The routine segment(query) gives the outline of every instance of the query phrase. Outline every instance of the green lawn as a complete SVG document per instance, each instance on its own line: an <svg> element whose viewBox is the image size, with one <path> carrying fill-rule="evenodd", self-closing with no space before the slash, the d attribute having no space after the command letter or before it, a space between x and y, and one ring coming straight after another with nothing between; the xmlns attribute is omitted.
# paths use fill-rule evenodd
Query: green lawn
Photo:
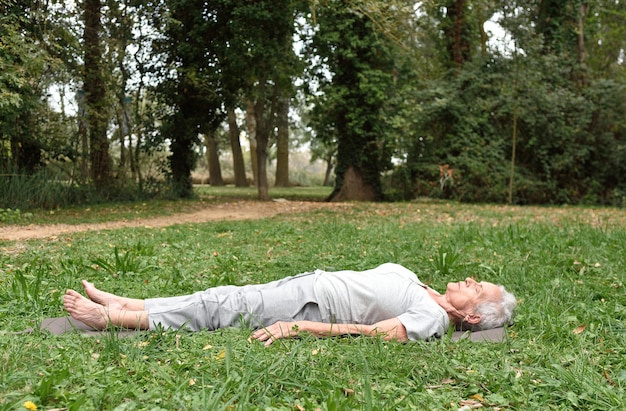
<svg viewBox="0 0 626 411"><path fill-rule="evenodd" d="M30 400L41 409L171 410L184 409L384 410L409 409L459 410L468 401L485 409L516 410L626 410L626 210L614 209L484 206L431 202L356 205L342 212L327 210L255 221L225 221L156 229L142 228L74 234L44 241L0 242L0 410L24 409L23 404ZM403 264L436 289L443 290L447 281L469 277L505 284L519 299L518 315L504 343L453 342L447 337L435 342L397 343L362 337L318 339L309 336L274 344L268 348L247 341L248 330L232 329L210 333L148 332L120 339L113 332L94 339L74 334L55 336L39 333L15 335L10 333L35 326L45 317L64 315L60 301L66 288L78 288L80 279L87 278L106 290L138 298L186 293L216 285L262 282L313 269L366 269L387 261Z"/></svg>

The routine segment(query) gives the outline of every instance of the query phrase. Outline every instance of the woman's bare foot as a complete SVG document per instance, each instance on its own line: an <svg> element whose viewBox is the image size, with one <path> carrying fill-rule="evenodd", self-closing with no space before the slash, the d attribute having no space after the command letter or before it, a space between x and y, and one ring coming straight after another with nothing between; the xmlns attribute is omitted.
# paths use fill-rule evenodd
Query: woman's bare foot
<svg viewBox="0 0 626 411"><path fill-rule="evenodd" d="M65 308L72 317L98 330L106 328L109 316L107 311L104 306L90 300L73 290L67 290L63 300L64 306Z"/></svg>
<svg viewBox="0 0 626 411"><path fill-rule="evenodd" d="M93 283L83 280L82 283L88 297L94 302L110 309L117 310L142 311L144 308L143 300L134 299L123 297L97 289Z"/></svg>
<svg viewBox="0 0 626 411"><path fill-rule="evenodd" d="M111 325L132 329L149 329L148 318L148 312L141 310L123 310L115 308L108 307L93 301L85 297L73 290L67 290L63 300L65 308L72 317L98 330L102 330ZM112 302L113 306L118 302Z"/></svg>

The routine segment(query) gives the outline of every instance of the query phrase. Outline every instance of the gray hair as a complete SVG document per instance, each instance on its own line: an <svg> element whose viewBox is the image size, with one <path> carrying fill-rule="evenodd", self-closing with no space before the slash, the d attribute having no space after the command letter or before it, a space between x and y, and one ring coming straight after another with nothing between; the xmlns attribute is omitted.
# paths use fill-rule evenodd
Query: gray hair
<svg viewBox="0 0 626 411"><path fill-rule="evenodd" d="M470 325L466 323L461 324L461 328L465 330L470 330L477 331L501 327L512 323L514 311L517 304L517 300L513 294L506 290L504 286L500 285L501 297L499 301L488 301L480 303L477 305L474 312L482 317L478 324Z"/></svg>

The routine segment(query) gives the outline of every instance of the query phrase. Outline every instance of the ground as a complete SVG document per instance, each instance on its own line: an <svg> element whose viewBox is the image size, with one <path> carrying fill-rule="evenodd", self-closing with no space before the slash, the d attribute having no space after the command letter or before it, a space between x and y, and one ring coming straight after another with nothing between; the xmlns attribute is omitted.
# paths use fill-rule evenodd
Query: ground
<svg viewBox="0 0 626 411"><path fill-rule="evenodd" d="M268 202L248 201L240 201L211 205L199 211L151 218L140 218L131 220L115 221L91 224L79 224L73 225L69 224L10 226L0 227L0 240L6 240L10 241L49 238L64 234L89 231L139 227L162 227L176 224L195 223L224 220L243 220L264 218L286 213L302 212L320 209L342 209L350 205L343 203L334 203L276 200Z"/></svg>

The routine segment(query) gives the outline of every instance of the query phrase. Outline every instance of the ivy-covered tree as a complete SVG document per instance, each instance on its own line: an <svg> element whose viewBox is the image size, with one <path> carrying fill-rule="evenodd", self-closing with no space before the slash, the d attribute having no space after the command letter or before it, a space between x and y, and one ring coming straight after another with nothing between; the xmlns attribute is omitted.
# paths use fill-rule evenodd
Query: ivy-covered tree
<svg viewBox="0 0 626 411"><path fill-rule="evenodd" d="M333 129L337 139L337 159L335 188L328 199L333 201L354 200L382 200L383 192L380 178L383 171L390 167L390 153L387 147L388 134L383 110L393 88L394 63L390 43L375 31L373 20L352 10L348 1L332 1L317 10L318 27L312 43L314 54L321 59L322 64L318 69L318 80L320 84L320 91L324 93L323 106L317 105L317 115L324 119L323 130ZM331 74L327 79L326 70ZM328 135L321 130L319 134Z"/></svg>
<svg viewBox="0 0 626 411"><path fill-rule="evenodd" d="M166 53L170 67L174 67L176 71L174 76L163 83L162 95L174 108L174 112L167 118L163 128L164 137L170 140L170 162L172 177L172 189L175 196L183 198L193 196L191 173L195 166L197 157L194 147L199 141L199 134L204 132L211 133L219 122L221 116L218 83L214 55L208 47L212 27L211 22L212 17L205 8L205 2L201 0L169 0L168 4L169 8L169 18L166 22L165 37L161 43L162 50Z"/></svg>

